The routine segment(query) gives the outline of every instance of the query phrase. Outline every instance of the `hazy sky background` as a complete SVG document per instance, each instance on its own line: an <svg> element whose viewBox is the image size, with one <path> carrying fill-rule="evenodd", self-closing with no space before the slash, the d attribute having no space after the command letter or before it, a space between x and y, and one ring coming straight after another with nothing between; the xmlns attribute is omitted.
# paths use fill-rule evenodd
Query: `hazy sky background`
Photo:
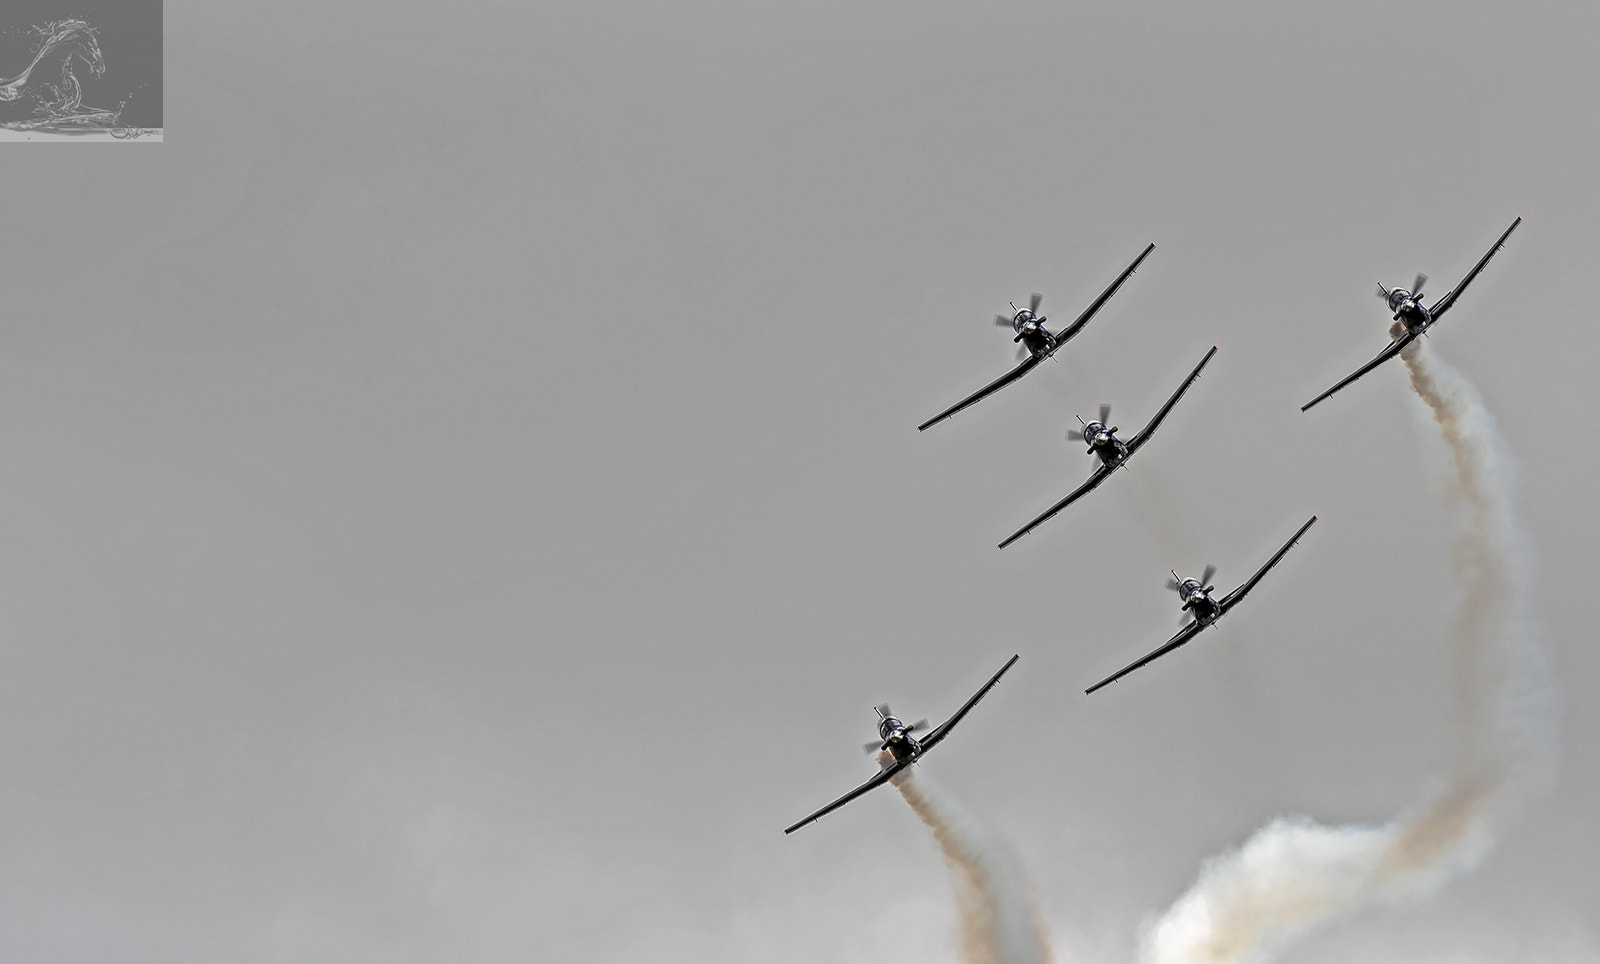
<svg viewBox="0 0 1600 964"><path fill-rule="evenodd" d="M874 703L940 720L1015 651L1024 658L925 768L1022 851L1063 961L1130 961L1141 920L1166 908L1211 857L1279 813L1337 822L1386 820L1444 772L1451 748L1445 633L1454 603L1440 445L1395 362L1305 415L1297 407L1381 349L1389 316L1372 292L1424 270L1442 295L1517 214L1526 221L1430 340L1478 385L1523 466L1520 504L1542 566L1542 610L1563 703L1559 782L1484 865L1423 908L1362 914L1291 951L1293 961L1600 961L1600 754L1595 748L1596 429L1597 7L1575 3L1105 4L465 2L414 15L387 4L169 2L166 11L168 144L142 152L7 147L0 381L0 620L6 642L0 695L0 959L46 961L953 961L950 882L925 828L885 789L786 839L781 828L869 776ZM1037 289L1053 321L1070 319L1151 240L1157 251L1057 362L923 435L916 424L1014 364L993 314ZM1091 461L1062 435L1106 400L1123 428L1141 424L1212 343L1221 351L1132 469L1002 554L994 544L1087 476ZM1165 571L1217 563L1219 588L1237 585L1313 511L1322 520L1238 611L1186 649L1089 698L1081 691L1177 629Z"/></svg>

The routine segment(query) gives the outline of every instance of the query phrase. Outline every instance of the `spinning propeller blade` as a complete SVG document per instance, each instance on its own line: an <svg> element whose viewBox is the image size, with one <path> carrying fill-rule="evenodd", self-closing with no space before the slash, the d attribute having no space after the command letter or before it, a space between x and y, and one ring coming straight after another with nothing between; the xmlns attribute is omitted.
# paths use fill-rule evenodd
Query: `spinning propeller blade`
<svg viewBox="0 0 1600 964"><path fill-rule="evenodd" d="M1099 421L1104 425L1109 425L1109 416L1111 408L1110 403L1102 403L1099 407Z"/></svg>
<svg viewBox="0 0 1600 964"><path fill-rule="evenodd" d="M1019 346L1015 359L1019 363L1026 360L1032 353L1026 346Z"/></svg>
<svg viewBox="0 0 1600 964"><path fill-rule="evenodd" d="M888 703L883 703L875 707L875 711L879 715L880 719L885 719L893 715Z"/></svg>
<svg viewBox="0 0 1600 964"><path fill-rule="evenodd" d="M1423 287L1428 279L1426 274L1418 272L1415 277L1414 285L1412 291L1413 298L1417 298L1421 296Z"/></svg>
<svg viewBox="0 0 1600 964"><path fill-rule="evenodd" d="M1013 320L1008 318L998 313L995 317L995 326L1011 328L1013 325Z"/></svg>
<svg viewBox="0 0 1600 964"><path fill-rule="evenodd" d="M1207 564L1204 569L1201 581L1202 587L1209 586L1212 578L1217 570L1216 566L1212 564Z"/></svg>
<svg viewBox="0 0 1600 964"><path fill-rule="evenodd" d="M908 732L912 732L929 728L931 724L927 718L923 718L912 724L906 728Z"/></svg>
<svg viewBox="0 0 1600 964"><path fill-rule="evenodd" d="M1030 299L1030 311L1036 314L1042 301L1042 294L1036 292L1031 294Z"/></svg>
<svg viewBox="0 0 1600 964"><path fill-rule="evenodd" d="M862 745L863 753L869 756L883 749L881 741L870 742Z"/></svg>

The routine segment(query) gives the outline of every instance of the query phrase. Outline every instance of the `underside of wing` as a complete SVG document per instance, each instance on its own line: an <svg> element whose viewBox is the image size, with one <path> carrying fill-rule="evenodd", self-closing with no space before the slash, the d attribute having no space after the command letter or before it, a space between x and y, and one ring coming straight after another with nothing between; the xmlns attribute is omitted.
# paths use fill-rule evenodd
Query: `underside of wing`
<svg viewBox="0 0 1600 964"><path fill-rule="evenodd" d="M1429 313L1435 320L1452 306L1467 287L1484 268L1496 252L1502 247L1521 221L1519 215L1483 257L1463 279L1434 305L1429 309Z"/></svg>
<svg viewBox="0 0 1600 964"><path fill-rule="evenodd" d="M931 426L960 412L970 406L980 401L1024 375L1042 361L1037 355L1031 355L1011 371L932 418L918 426L918 431L924 431Z"/></svg>
<svg viewBox="0 0 1600 964"><path fill-rule="evenodd" d="M939 743L961 719L998 683L1000 679L1020 658L1018 653L1012 657L992 678L953 715L934 729L920 742L924 753Z"/></svg>
<svg viewBox="0 0 1600 964"><path fill-rule="evenodd" d="M1205 355L1185 380L1149 422L1149 423L1127 442L1130 455L1147 441L1178 401L1198 377L1205 366L1217 351L1217 347L1213 346Z"/></svg>
<svg viewBox="0 0 1600 964"><path fill-rule="evenodd" d="M1090 694L1163 656L1188 642L1203 628L1198 621L1192 621L1170 640L1162 646L1103 680L1086 689L1086 694Z"/></svg>
<svg viewBox="0 0 1600 964"><path fill-rule="evenodd" d="M1117 291L1135 271L1141 263L1154 249L1154 243L1150 243L1147 247L1101 294L1082 314L1056 336L1058 344L1063 343L1078 333Z"/></svg>
<svg viewBox="0 0 1600 964"><path fill-rule="evenodd" d="M1313 515L1252 577L1222 599L1219 603L1221 613L1225 613L1240 601L1268 571L1274 567L1317 520L1317 516Z"/></svg>
<svg viewBox="0 0 1600 964"><path fill-rule="evenodd" d="M1103 463L1098 466L1087 480L1074 491L999 544L999 548L1003 549L1061 511L1079 498L1099 485L1111 474L1112 469Z"/></svg>
<svg viewBox="0 0 1600 964"><path fill-rule="evenodd" d="M1392 342L1373 359L1356 371L1302 407L1302 412L1326 399L1358 379L1379 365L1398 354L1416 338L1415 333L1408 329Z"/></svg>
<svg viewBox="0 0 1600 964"><path fill-rule="evenodd" d="M896 773L903 769L907 764L896 761L883 769L865 783L800 821L785 829L784 834L789 834L802 827L817 820L886 782Z"/></svg>

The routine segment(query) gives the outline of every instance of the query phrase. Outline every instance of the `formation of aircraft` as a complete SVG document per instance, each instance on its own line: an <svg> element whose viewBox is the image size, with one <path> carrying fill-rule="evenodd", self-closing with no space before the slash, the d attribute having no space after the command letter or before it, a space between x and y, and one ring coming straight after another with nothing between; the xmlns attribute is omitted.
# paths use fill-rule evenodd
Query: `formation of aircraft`
<svg viewBox="0 0 1600 964"><path fill-rule="evenodd" d="M1213 597L1215 566L1207 565L1199 578L1180 578L1174 569L1166 587L1179 596L1181 629L1161 646L1085 690L1089 695L1183 646L1232 610L1318 521L1315 514L1248 580L1220 599ZM920 738L915 734L928 728L927 719L908 725L893 715L887 703L877 706L879 740L862 748L879 756L880 771L865 783L785 830L788 835L890 780L937 745L1020 658L1016 655L950 718ZM1030 371L1077 334L1155 248L1151 243L1073 323L1055 334L1045 327L1046 318L1038 313L1042 296L1034 294L1027 309L1013 308L1013 317L997 316L996 324L1013 328L1021 357L1016 369L919 426L920 431L967 408ZM1418 273L1410 289L1377 287L1393 314L1390 344L1376 358L1301 408L1309 409L1404 350L1453 307L1461 295L1522 221L1519 216L1459 283L1431 306L1423 306L1422 292L1427 276ZM999 545L1003 549L1105 481L1144 445L1217 351L1214 345L1169 399L1140 431L1126 440L1117 437L1118 427L1109 425L1110 405L1101 404L1098 418L1067 434L1069 440L1080 434L1090 453L1101 460L1083 484Z"/></svg>
<svg viewBox="0 0 1600 964"><path fill-rule="evenodd" d="M1303 412L1339 391L1384 362L1398 355L1419 336L1423 335L1453 306L1469 284L1475 279L1520 223L1519 215L1489 250L1458 284L1430 307L1423 307L1422 289L1427 279L1426 274L1418 273L1411 288L1387 288L1380 282L1377 287L1377 295L1386 301L1393 314L1390 344L1368 363L1302 407Z"/></svg>
<svg viewBox="0 0 1600 964"><path fill-rule="evenodd" d="M877 774L860 786L784 830L787 835L841 807L886 782L897 773L914 763L940 743L960 720L999 682L1000 678L1019 660L1021 654L1016 654L975 694L947 720L920 739L913 735L916 730L925 729L929 722L925 719L908 726L892 715L888 704L881 704L875 708L879 721L880 741L864 745L865 752L879 754L881 768ZM886 751L890 758L888 762L881 762Z"/></svg>
<svg viewBox="0 0 1600 964"><path fill-rule="evenodd" d="M1184 645L1204 629L1209 628L1241 601L1269 570L1273 568L1318 519L1313 515L1256 573L1238 587L1218 601L1211 594L1215 587L1209 583L1216 570L1214 566L1208 564L1199 580L1192 577L1180 580L1175 571L1167 587L1177 593L1182 603L1180 611L1187 622L1174 637L1157 649L1090 687L1085 692L1092 693Z"/></svg>
<svg viewBox="0 0 1600 964"><path fill-rule="evenodd" d="M1071 324L1058 332L1052 333L1045 325L1047 318L1038 314L1043 295L1034 292L1028 308L1018 309L1012 304L1013 314L1009 319L1004 315L996 315L995 326L1013 328L1015 335L1013 342L1020 343L1018 364L1014 369L917 427L919 431L924 431L933 425L960 412L1020 378L1052 355L1086 326L1091 319L1117 291L1155 247L1152 242Z"/></svg>
<svg viewBox="0 0 1600 964"><path fill-rule="evenodd" d="M1147 442L1176 403L1199 376L1201 371L1218 349L1214 345L1175 392L1142 429L1125 441L1116 437L1117 427L1108 425L1110 405L1100 405L1099 418L1083 425L1081 435L1088 448L1087 454L1098 456L1100 460L1087 481L998 545L1003 549L1061 511L1073 502L1105 481ZM1069 432L1067 439L1071 439L1076 432Z"/></svg>

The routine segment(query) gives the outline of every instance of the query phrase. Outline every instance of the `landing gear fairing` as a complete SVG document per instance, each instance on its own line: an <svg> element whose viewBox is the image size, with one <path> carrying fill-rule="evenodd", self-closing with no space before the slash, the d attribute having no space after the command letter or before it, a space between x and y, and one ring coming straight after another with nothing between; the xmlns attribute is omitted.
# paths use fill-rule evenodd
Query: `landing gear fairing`
<svg viewBox="0 0 1600 964"><path fill-rule="evenodd" d="M785 829L787 835L841 807L886 782L897 773L916 762L946 737L954 726L991 690L1019 658L1019 654L1013 656L985 685L948 719L919 739L913 735L915 731L927 728L928 721L924 719L908 726L893 715L888 704L880 704L876 709L880 741L866 744L863 748L868 754L888 752L893 759L865 783L802 820Z"/></svg>
<svg viewBox="0 0 1600 964"><path fill-rule="evenodd" d="M1013 370L917 427L922 431L978 402L1026 374L1056 351L1086 326L1089 321L1132 274L1155 246L1152 242L1101 294L1074 322L1059 332L1051 333L1045 326L1046 318L1037 313L1043 296L1033 294L1028 308L1019 309L1013 304L1013 316L996 315L995 326L1012 328L1015 333L1014 342L1019 344L1020 363Z"/></svg>

